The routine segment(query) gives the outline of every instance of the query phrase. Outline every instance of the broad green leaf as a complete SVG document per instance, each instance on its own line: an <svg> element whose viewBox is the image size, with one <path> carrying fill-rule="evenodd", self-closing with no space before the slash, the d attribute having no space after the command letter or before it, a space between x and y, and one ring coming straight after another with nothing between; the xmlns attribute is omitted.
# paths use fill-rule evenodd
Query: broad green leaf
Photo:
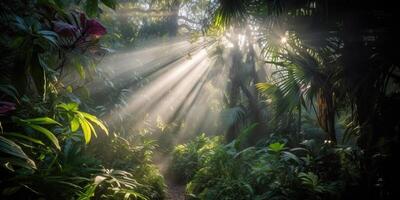
<svg viewBox="0 0 400 200"><path fill-rule="evenodd" d="M57 108L61 108L67 111L77 111L79 106L79 104L74 102L70 102L72 103L64 104L66 103L61 103L57 105Z"/></svg>
<svg viewBox="0 0 400 200"><path fill-rule="evenodd" d="M91 131L96 138L97 136L97 134L93 126L90 122L86 120L89 127L90 127Z"/></svg>
<svg viewBox="0 0 400 200"><path fill-rule="evenodd" d="M75 117L71 120L70 124L71 130L72 132L76 132L78 129L80 125L79 126L79 121L77 117Z"/></svg>
<svg viewBox="0 0 400 200"><path fill-rule="evenodd" d="M101 0L103 4L104 4L108 7L114 9L115 9L116 5L116 0Z"/></svg>
<svg viewBox="0 0 400 200"><path fill-rule="evenodd" d="M286 160L288 161L291 160L295 161L297 164L300 164L301 162L299 158L294 154L290 152L284 151L282 157Z"/></svg>
<svg viewBox="0 0 400 200"><path fill-rule="evenodd" d="M82 116L83 117L78 117L79 122L83 132L86 144L88 144L90 142L91 136L91 129L89 125L88 126L88 121Z"/></svg>
<svg viewBox="0 0 400 200"><path fill-rule="evenodd" d="M277 143L273 143L268 146L268 149L271 151L275 152L279 152L283 150L285 145L286 144L282 143L276 142Z"/></svg>
<svg viewBox="0 0 400 200"><path fill-rule="evenodd" d="M25 154L21 148L21 147L11 140L8 139L2 136L0 136L0 151L7 154L20 158L28 160L30 158Z"/></svg>
<svg viewBox="0 0 400 200"><path fill-rule="evenodd" d="M80 112L85 118L90 120L92 122L99 126L107 135L109 134L108 130L104 124L95 116L92 115L88 113L82 112Z"/></svg>
<svg viewBox="0 0 400 200"><path fill-rule="evenodd" d="M6 136L10 136L24 139L40 145L46 145L41 141L39 140L25 135L18 133L5 133L2 135Z"/></svg>
<svg viewBox="0 0 400 200"><path fill-rule="evenodd" d="M42 133L55 145L58 150L60 150L61 149L59 143L58 139L57 138L52 132L45 128L41 126L33 124L28 124L28 126L35 130L40 132L41 133Z"/></svg>
<svg viewBox="0 0 400 200"><path fill-rule="evenodd" d="M40 117L40 118L24 119L23 121L29 122L33 124L56 124L61 126L61 124L53 119L48 117Z"/></svg>
<svg viewBox="0 0 400 200"><path fill-rule="evenodd" d="M97 15L98 11L98 0L86 0L86 3L84 8L86 12L88 15L88 16L92 17L96 15Z"/></svg>
<svg viewBox="0 0 400 200"><path fill-rule="evenodd" d="M273 87L273 84L267 83L258 83L255 85L256 87L259 91L264 92L268 90L272 85Z"/></svg>

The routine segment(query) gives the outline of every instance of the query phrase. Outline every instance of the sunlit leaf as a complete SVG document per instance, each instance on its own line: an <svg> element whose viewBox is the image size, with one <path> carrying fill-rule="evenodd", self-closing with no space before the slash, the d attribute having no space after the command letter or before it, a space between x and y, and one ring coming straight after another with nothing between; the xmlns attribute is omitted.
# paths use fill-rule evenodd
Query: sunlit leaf
<svg viewBox="0 0 400 200"><path fill-rule="evenodd" d="M267 83L258 83L257 82L256 87L259 91L264 92L268 90L272 85L273 87L273 84Z"/></svg>
<svg viewBox="0 0 400 200"><path fill-rule="evenodd" d="M92 122L99 126L107 135L109 134L108 129L106 127L97 117L90 114L89 113L81 112L81 113L84 117L88 119Z"/></svg>
<svg viewBox="0 0 400 200"><path fill-rule="evenodd" d="M82 117L78 117L78 120L80 125L82 129L86 144L88 144L90 142L91 136L91 129L89 125L88 124L87 120L85 120L83 116Z"/></svg>
<svg viewBox="0 0 400 200"><path fill-rule="evenodd" d="M283 150L285 146L285 144L283 143L276 142L274 143L270 143L272 144L268 145L268 149L271 151L275 152L279 152Z"/></svg>
<svg viewBox="0 0 400 200"><path fill-rule="evenodd" d="M76 132L80 126L80 125L79 121L77 117L75 117L71 120L70 125L70 127L72 132Z"/></svg>
<svg viewBox="0 0 400 200"><path fill-rule="evenodd" d="M79 104L74 102L70 102L72 103L64 104L66 103L61 103L56 106L59 108L61 108L67 111L74 111L78 110Z"/></svg>

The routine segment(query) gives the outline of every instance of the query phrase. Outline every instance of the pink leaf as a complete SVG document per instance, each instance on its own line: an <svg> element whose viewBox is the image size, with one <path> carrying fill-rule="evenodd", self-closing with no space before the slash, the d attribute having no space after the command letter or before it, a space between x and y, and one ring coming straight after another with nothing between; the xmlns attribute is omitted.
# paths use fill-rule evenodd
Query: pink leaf
<svg viewBox="0 0 400 200"><path fill-rule="evenodd" d="M99 36L101 36L107 33L106 28L97 21L93 19L91 20L87 20L86 23L86 33L90 35Z"/></svg>

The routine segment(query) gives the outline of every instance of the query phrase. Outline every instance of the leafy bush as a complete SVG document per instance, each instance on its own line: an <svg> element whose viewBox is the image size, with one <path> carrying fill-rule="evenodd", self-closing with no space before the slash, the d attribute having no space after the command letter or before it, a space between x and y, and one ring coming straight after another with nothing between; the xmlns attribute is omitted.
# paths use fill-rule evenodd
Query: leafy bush
<svg viewBox="0 0 400 200"><path fill-rule="evenodd" d="M173 157L170 168L170 171L174 177L177 182L184 183L192 179L196 172L198 170L203 167L204 163L206 163L210 156L213 152L216 147L220 144L220 138L216 137L210 138L205 136L204 132L193 140L186 144L176 146L173 152Z"/></svg>
<svg viewBox="0 0 400 200"><path fill-rule="evenodd" d="M207 154L208 157L189 182L187 186L187 194L189 199L244 199L340 199L341 195L345 192L346 185L350 185L358 178L356 173L348 174L348 167L350 161L347 156L342 153L344 149L340 148L335 149L331 147L322 146L320 150L316 154L303 145L299 147L293 148L286 147L285 143L275 142L262 146L246 148L242 150L238 149L237 140L229 144L215 146L212 154ZM345 151L353 151L350 148Z"/></svg>
<svg viewBox="0 0 400 200"><path fill-rule="evenodd" d="M139 144L129 142L116 135L110 136L106 123L96 116L96 110L89 105L90 97L84 85L97 74L94 65L107 51L100 45L100 40L108 31L98 20L87 18L98 16L101 4L115 9L115 0L99 1L30 1L12 0L0 3L0 26L5 30L0 37L1 54L0 99L0 199L164 199L164 181L150 161L153 147L151 143ZM95 137L103 144L108 146L96 146L92 144Z"/></svg>
<svg viewBox="0 0 400 200"><path fill-rule="evenodd" d="M152 160L153 152L156 146L154 142L146 140L129 141L116 134L113 134L108 137L100 138L89 145L88 150L92 156L99 160L102 164L104 166L109 169L122 169L129 172L129 178L133 178L137 183L136 187L134 191L140 191L140 194L144 197L155 200L160 199L164 199L166 186L163 178L155 165L152 164Z"/></svg>
<svg viewBox="0 0 400 200"><path fill-rule="evenodd" d="M107 129L104 124L94 116L79 110L76 105L71 113L50 111L56 114L54 118L46 117L40 117L24 119L15 116L10 120L2 120L3 127L0 138L0 159L2 166L0 170L2 174L0 185L2 199L17 199L26 198L35 199L39 198L54 199L60 198L66 199L163 199L165 186L162 178L157 169L151 163L150 157L155 146L151 143L134 144L116 135L108 136L104 134L97 143L86 145L88 137L84 134L96 134L93 123L97 125L107 133ZM75 116L84 117L85 121L80 120L78 127L72 123ZM101 155L109 154L108 158ZM73 104L62 104L66 106ZM54 109L59 109L57 105ZM85 130L85 126L90 129Z"/></svg>

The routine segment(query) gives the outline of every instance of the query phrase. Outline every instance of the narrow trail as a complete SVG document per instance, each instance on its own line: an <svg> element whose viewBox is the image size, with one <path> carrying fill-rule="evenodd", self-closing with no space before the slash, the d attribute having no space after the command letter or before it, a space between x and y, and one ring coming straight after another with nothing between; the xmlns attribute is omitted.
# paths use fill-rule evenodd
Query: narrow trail
<svg viewBox="0 0 400 200"><path fill-rule="evenodd" d="M172 159L172 155L170 154L165 155L163 154L158 154L154 156L154 163L158 168L163 176L164 177L167 188L167 192L166 197L167 200L184 200L185 198L185 185L179 184L176 183L168 173L168 168L170 164Z"/></svg>

